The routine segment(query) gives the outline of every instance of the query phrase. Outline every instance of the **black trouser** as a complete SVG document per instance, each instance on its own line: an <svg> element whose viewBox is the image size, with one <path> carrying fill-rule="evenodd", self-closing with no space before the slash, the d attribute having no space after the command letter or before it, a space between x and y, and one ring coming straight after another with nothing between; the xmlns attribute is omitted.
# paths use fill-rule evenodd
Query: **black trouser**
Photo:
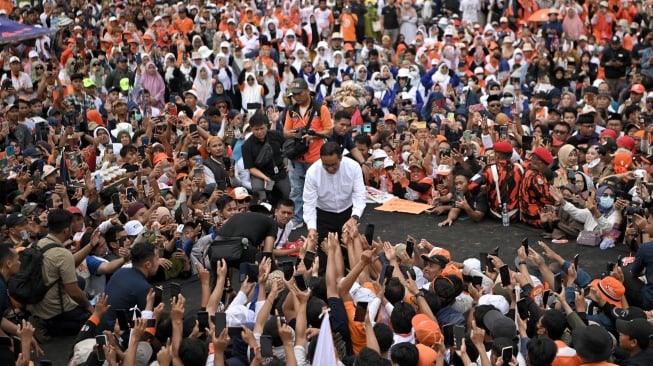
<svg viewBox="0 0 653 366"><path fill-rule="evenodd" d="M339 238L342 236L342 227L351 217L352 207L349 208L339 213L334 213L317 208L317 224L316 222L318 237L317 253L319 256L320 264L319 273L323 274L326 269L327 260L326 253L323 252L320 246L323 240L328 237L328 233L333 232L337 233ZM342 248L345 265L348 268L348 259L346 250Z"/></svg>
<svg viewBox="0 0 653 366"><path fill-rule="evenodd" d="M52 336L69 336L78 334L83 324L87 321L91 314L85 309L79 306L71 310L60 314L52 318L45 320L47 328L47 335Z"/></svg>

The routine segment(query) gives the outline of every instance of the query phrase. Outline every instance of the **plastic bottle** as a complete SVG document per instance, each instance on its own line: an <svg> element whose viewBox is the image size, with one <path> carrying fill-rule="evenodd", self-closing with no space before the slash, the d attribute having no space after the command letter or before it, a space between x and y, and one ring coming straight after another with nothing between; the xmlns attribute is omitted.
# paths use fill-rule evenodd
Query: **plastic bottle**
<svg viewBox="0 0 653 366"><path fill-rule="evenodd" d="M502 224L505 228L506 227L510 226L510 216L505 203L503 203L502 206Z"/></svg>

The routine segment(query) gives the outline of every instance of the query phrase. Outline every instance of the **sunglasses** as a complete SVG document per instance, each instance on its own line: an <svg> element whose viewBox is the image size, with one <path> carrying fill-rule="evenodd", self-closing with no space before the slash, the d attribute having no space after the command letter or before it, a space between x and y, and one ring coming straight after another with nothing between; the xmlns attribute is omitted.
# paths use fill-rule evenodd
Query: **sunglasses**
<svg viewBox="0 0 653 366"><path fill-rule="evenodd" d="M245 203L251 202L250 201L250 199L246 199L248 198L244 199L236 200L235 201L240 204Z"/></svg>
<svg viewBox="0 0 653 366"><path fill-rule="evenodd" d="M122 236L124 237L117 238L118 243L121 245L123 245L128 239L129 241L129 237L127 236Z"/></svg>
<svg viewBox="0 0 653 366"><path fill-rule="evenodd" d="M45 68L41 66L36 66L35 69L38 70L42 70Z"/></svg>

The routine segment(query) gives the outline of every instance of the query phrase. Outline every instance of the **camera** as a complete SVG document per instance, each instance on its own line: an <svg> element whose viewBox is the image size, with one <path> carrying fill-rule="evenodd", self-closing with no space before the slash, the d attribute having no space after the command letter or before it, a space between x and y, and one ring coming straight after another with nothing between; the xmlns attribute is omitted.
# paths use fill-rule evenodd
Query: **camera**
<svg viewBox="0 0 653 366"><path fill-rule="evenodd" d="M645 215L645 209L641 206L642 205L630 203L632 204L627 207L626 207L624 211L626 216L638 215L643 216Z"/></svg>
<svg viewBox="0 0 653 366"><path fill-rule="evenodd" d="M316 136L316 132L310 129L306 128L299 128L298 130L297 128L295 135L295 139L301 140L304 135L315 136Z"/></svg>

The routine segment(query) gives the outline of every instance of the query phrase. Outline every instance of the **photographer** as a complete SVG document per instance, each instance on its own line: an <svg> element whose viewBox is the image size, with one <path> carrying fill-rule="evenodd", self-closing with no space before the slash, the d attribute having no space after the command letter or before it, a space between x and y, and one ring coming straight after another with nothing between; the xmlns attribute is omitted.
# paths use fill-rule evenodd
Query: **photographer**
<svg viewBox="0 0 653 366"><path fill-rule="evenodd" d="M252 117L249 122L253 134L246 140L242 146L244 168L249 169L251 180L252 190L262 202L268 199L267 194L274 190L278 191L283 198L288 198L290 194L290 182L286 173L281 150L284 140L281 132L268 130L269 121L266 115L258 110Z"/></svg>
<svg viewBox="0 0 653 366"><path fill-rule="evenodd" d="M299 131L307 131L311 130L324 136L332 135L333 125L330 112L326 106L316 102L311 95L306 80L297 77L290 85L290 90L294 103L288 107L284 125L284 138L289 139L294 139ZM288 167L290 176L291 189L290 197L295 203L295 214L293 218L293 227L298 228L303 226L303 201L302 196L304 189L304 178L309 167L319 159L319 152L324 142L324 138L317 137L313 134L307 133L299 137L307 146L307 151L300 157L292 160Z"/></svg>
<svg viewBox="0 0 653 366"><path fill-rule="evenodd" d="M4 119L0 133L0 145L4 147L9 144L9 140L16 141L19 147L23 150L32 144L32 137L28 127L23 124L18 123L18 111L19 109L18 104L8 104L3 111Z"/></svg>

